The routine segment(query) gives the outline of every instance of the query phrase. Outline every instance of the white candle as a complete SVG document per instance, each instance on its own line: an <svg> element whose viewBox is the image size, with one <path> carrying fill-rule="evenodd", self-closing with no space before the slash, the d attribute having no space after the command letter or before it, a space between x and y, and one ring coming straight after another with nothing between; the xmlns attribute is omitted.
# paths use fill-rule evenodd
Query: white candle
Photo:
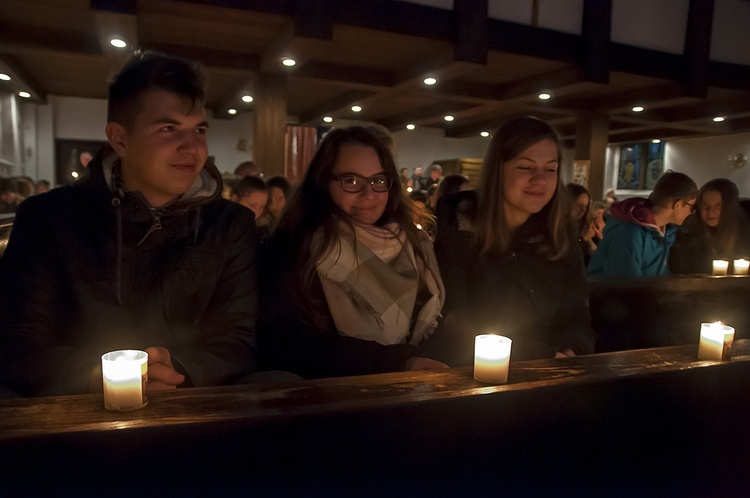
<svg viewBox="0 0 750 498"><path fill-rule="evenodd" d="M739 275L747 275L750 267L750 261L743 259L737 259L733 261L734 267L734 274Z"/></svg>
<svg viewBox="0 0 750 498"><path fill-rule="evenodd" d="M511 351L512 340L507 337L492 334L476 335L475 342L474 378L481 382L496 384L502 384L507 382Z"/></svg>
<svg viewBox="0 0 750 498"><path fill-rule="evenodd" d="M727 275L729 262L726 260L713 260L713 275Z"/></svg>
<svg viewBox="0 0 750 498"><path fill-rule="evenodd" d="M731 351L735 329L720 322L713 323L701 323L700 339L698 353L698 358L705 360L727 360L731 358Z"/></svg>
<svg viewBox="0 0 750 498"><path fill-rule="evenodd" d="M148 355L145 351L129 350L122 350L106 353L101 357L105 408L114 411L127 411L139 409L147 404L146 388L148 379Z"/></svg>

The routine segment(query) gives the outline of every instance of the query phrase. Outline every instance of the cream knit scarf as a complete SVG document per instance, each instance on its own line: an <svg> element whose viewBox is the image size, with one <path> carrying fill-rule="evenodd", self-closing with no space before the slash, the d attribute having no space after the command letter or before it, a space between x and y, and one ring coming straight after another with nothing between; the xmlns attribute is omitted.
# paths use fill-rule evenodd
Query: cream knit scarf
<svg viewBox="0 0 750 498"><path fill-rule="evenodd" d="M428 237L420 233L420 242L428 260L426 266L416 258L413 248L406 240L405 233L399 230L395 223L383 228L354 226L354 233L346 223L339 226L339 236L333 240L316 265L327 303L337 329L341 335L376 341L385 345L405 343L418 344L427 338L434 330L444 302L444 289L432 247ZM421 282L427 287L430 297L419 312L413 327L410 323ZM319 233L316 238L322 240Z"/></svg>

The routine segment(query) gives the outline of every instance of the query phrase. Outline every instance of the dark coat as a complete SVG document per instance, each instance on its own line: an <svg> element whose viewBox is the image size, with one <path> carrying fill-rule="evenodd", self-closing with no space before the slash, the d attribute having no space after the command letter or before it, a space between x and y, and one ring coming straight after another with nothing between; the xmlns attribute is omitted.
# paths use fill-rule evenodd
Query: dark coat
<svg viewBox="0 0 750 498"><path fill-rule="evenodd" d="M409 344L384 345L377 342L340 335L336 328L326 302L320 280L315 276L312 290L302 296L297 284L296 251L281 235L272 236L270 244L264 254L260 268L261 305L258 327L259 349L263 369L289 371L306 378L328 377L371 374L405 370L406 360L415 353L416 347ZM302 300L318 303L324 318L320 325L301 304Z"/></svg>
<svg viewBox="0 0 750 498"><path fill-rule="evenodd" d="M677 231L675 242L670 251L669 258L669 268L672 274L711 274L713 270L713 259L725 259L731 262L735 259L750 259L750 224L742 219L739 225L734 251L717 251L713 248L707 232L713 229L705 227L696 215L691 215Z"/></svg>
<svg viewBox="0 0 750 498"><path fill-rule="evenodd" d="M555 353L569 347L578 354L592 353L594 349L594 333L590 323L587 286L581 253L578 245L573 242L566 257L552 261L539 255L538 250L545 240L539 235L544 229L543 220L533 217L517 230L509 250L503 254L494 256L480 254L475 234L459 229L457 224L443 224L444 220L457 219L449 213L439 213L440 222L435 247L446 291L445 326L438 330L425 353L455 366L471 364L473 359L474 335L492 333L508 336L513 340L512 359L517 360L554 357ZM453 207L463 198L464 212L475 213L476 195L472 192L454 194ZM467 330L452 328L451 314L456 315L472 326ZM571 226L571 240L575 241L574 227Z"/></svg>
<svg viewBox="0 0 750 498"><path fill-rule="evenodd" d="M109 175L105 178L101 151L90 165L90 174L73 184L25 200L17 214L9 245L0 264L0 384L27 396L84 393L103 353L118 349L141 349L161 345L169 350L176 369L188 377L185 385L206 386L226 383L256 368L254 359L257 301L255 265L257 239L251 210L220 198L221 182L217 168L207 164L198 180L214 189L188 199L181 199L165 209L152 210L139 195L110 189ZM155 230L157 217L161 227Z"/></svg>

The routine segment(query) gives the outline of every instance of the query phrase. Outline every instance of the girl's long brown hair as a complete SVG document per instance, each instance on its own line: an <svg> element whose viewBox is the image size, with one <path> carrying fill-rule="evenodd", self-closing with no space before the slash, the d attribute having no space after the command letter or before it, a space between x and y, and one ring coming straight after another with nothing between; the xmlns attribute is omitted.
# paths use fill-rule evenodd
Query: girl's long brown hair
<svg viewBox="0 0 750 498"><path fill-rule="evenodd" d="M332 172L341 147L348 144L372 147L377 153L381 164L390 181L387 204L382 216L376 222L376 227L395 222L413 248L417 259L426 264L427 258L420 244L418 230L414 222L417 210L412 201L404 195L393 156L389 147L365 127L353 126L331 130L319 145L302 182L290 200L274 234L274 240L293 253L291 260L287 262L295 273L296 291L311 320L318 325L323 325L326 315L326 304L322 301L315 302L312 290L316 275L316 263L338 234L339 223L353 224L349 217L334 203L330 195L329 186L333 178ZM321 228L322 243L313 243L314 235Z"/></svg>
<svg viewBox="0 0 750 498"><path fill-rule="evenodd" d="M718 178L707 182L700 190L696 202L698 208L696 214L701 221L713 248L717 256L728 257L734 257L737 249L738 237L740 233L746 233L747 229L746 217L739 202L739 190L735 183L725 178ZM700 205L706 191L716 191L721 195L722 203L720 216L718 225L713 229L703 222Z"/></svg>
<svg viewBox="0 0 750 498"><path fill-rule="evenodd" d="M562 164L561 140L555 129L546 122L532 116L524 116L508 120L497 129L493 136L483 165L479 190L479 205L476 225L480 251L484 254L501 254L509 249L513 233L505 220L503 171L506 163L519 155L529 147L545 139L552 140L557 146L559 168ZM551 260L560 259L571 247L570 203L558 172L555 194L539 213L534 214L529 218L546 220L545 243L540 252L544 257Z"/></svg>

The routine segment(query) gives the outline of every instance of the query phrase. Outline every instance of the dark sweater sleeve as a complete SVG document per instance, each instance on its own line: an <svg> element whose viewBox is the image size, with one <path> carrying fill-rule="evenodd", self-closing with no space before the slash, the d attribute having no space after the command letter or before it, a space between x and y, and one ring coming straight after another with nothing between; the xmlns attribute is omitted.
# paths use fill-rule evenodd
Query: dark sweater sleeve
<svg viewBox="0 0 750 498"><path fill-rule="evenodd" d="M408 344L384 345L377 342L340 335L333 325L332 318L328 317L329 326L316 326L312 324L294 291L294 281L288 266L274 257L264 258L262 277L261 309L258 329L261 360L264 369L289 371L306 378L314 378L371 374L404 370L408 359L415 354L417 348ZM312 293L304 298L323 301L323 291L317 278Z"/></svg>
<svg viewBox="0 0 750 498"><path fill-rule="evenodd" d="M253 219L246 209L231 209L231 217L223 220L227 228L227 238L223 247L227 253L221 256L224 262L216 286L212 289L209 304L199 323L200 333L199 340L188 347L171 352L176 366L179 364L192 386L198 387L228 384L244 374L257 370L256 337L255 331L258 311L257 268L258 236ZM216 259L220 257L217 250Z"/></svg>
<svg viewBox="0 0 750 498"><path fill-rule="evenodd" d="M58 231L64 228L65 222L53 216L43 198L37 199L32 198L22 204L15 219L9 244L0 264L0 385L27 396L75 394L86 392L92 374L99 365L101 352L94 348L73 347L62 334L68 328L73 303L69 298L72 293L71 284L60 270L62 266L58 249L62 239ZM47 195L46 199L59 198L60 192ZM63 210L55 206L51 209Z"/></svg>
<svg viewBox="0 0 750 498"><path fill-rule="evenodd" d="M560 295L561 302L557 312L553 317L550 331L551 335L550 339L556 351L561 351L566 348L571 348L577 355L594 353L595 335L591 323L588 301L588 288L582 256L576 244L565 260L566 274L565 280L566 285Z"/></svg>

